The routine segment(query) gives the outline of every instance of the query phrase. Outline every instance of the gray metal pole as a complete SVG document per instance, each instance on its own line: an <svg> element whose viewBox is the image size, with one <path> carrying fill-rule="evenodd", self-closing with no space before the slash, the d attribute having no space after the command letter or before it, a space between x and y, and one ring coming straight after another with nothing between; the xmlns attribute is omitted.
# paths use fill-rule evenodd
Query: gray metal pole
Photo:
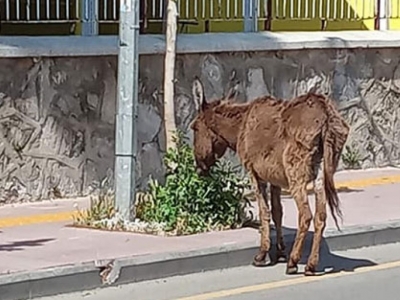
<svg viewBox="0 0 400 300"><path fill-rule="evenodd" d="M135 176L136 162L136 128L138 93L138 73L139 55L138 51L139 29L139 0L122 0L120 7L119 46L118 69L118 91L117 98L115 148L116 155L115 162L115 196L116 206L121 216L126 220L132 220L134 216L133 206L135 201L135 192L136 180Z"/></svg>
<svg viewBox="0 0 400 300"><path fill-rule="evenodd" d="M258 0L244 0L244 28L243 32L254 32L258 31Z"/></svg>
<svg viewBox="0 0 400 300"><path fill-rule="evenodd" d="M86 36L91 36L98 35L98 0L82 0L81 3L82 26L82 30L81 35Z"/></svg>

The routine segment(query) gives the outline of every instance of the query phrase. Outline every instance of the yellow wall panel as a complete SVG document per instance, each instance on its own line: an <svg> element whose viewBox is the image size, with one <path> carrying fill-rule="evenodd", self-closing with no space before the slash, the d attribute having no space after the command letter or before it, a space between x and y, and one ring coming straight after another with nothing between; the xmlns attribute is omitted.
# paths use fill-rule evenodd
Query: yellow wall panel
<svg viewBox="0 0 400 300"><path fill-rule="evenodd" d="M272 4L272 16L271 31L309 31L332 30L374 30L374 22L375 0L270 0ZM207 27L210 32L237 32L243 30L243 0L178 0L181 22L188 20L198 24L179 24L179 33L198 33L205 32ZM78 21L74 27L69 24L46 25L16 24L2 24L2 30L0 34L44 34L80 34L80 25ZM150 17L147 33L160 33L162 29L161 22L157 19L159 14L160 6L157 1L147 0L147 14L155 13L154 17ZM389 21L389 28L393 30L400 30L400 0L392 0L390 9L392 17ZM118 23L113 24L101 24L99 30L101 34L118 34ZM258 21L258 30L264 31L265 15ZM110 14L113 7L109 6ZM264 7L260 7L261 12ZM37 30L38 26L42 29Z"/></svg>

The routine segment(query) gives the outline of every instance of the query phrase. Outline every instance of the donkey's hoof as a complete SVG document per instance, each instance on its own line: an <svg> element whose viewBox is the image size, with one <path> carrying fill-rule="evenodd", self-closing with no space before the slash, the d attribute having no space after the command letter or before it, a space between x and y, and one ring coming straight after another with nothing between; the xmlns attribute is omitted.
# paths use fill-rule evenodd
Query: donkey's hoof
<svg viewBox="0 0 400 300"><path fill-rule="evenodd" d="M264 267L269 266L271 265L271 261L270 257L268 253L264 254L266 255L260 254L256 255L253 260L253 266L258 267Z"/></svg>
<svg viewBox="0 0 400 300"><path fill-rule="evenodd" d="M304 275L307 276L311 277L312 276L321 276L327 274L323 271L318 271L320 272L309 270L305 270Z"/></svg>
<svg viewBox="0 0 400 300"><path fill-rule="evenodd" d="M305 270L304 275L307 276L317 276L318 275L315 271L309 270Z"/></svg>
<svg viewBox="0 0 400 300"><path fill-rule="evenodd" d="M307 276L320 276L326 274L326 272L324 271L316 271L315 268L306 266L305 268L304 275Z"/></svg>
<svg viewBox="0 0 400 300"><path fill-rule="evenodd" d="M287 262L287 258L286 254L282 253L278 253L277 255L276 262L279 263L285 263Z"/></svg>
<svg viewBox="0 0 400 300"><path fill-rule="evenodd" d="M296 266L292 266L292 267L287 266L286 270L286 274L289 275L294 275L298 273L298 269L297 264Z"/></svg>

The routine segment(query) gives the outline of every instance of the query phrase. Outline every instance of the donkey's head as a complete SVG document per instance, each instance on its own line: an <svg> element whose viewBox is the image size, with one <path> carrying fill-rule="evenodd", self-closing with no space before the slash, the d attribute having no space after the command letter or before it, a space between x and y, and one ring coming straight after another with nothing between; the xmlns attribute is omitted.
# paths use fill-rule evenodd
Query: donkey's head
<svg viewBox="0 0 400 300"><path fill-rule="evenodd" d="M217 160L223 156L229 144L216 132L215 124L214 122L216 118L214 108L220 105L221 101L230 98L230 96L208 103L205 98L203 85L197 77L193 82L192 91L194 100L196 107L197 114L191 125L191 128L194 133L194 152L197 170L200 175L207 175L210 168L215 164Z"/></svg>

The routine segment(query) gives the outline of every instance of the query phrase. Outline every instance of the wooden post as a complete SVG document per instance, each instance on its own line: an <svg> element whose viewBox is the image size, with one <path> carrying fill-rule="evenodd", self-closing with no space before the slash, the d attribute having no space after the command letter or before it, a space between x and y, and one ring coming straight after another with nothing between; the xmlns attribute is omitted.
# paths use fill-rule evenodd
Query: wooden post
<svg viewBox="0 0 400 300"><path fill-rule="evenodd" d="M175 144L172 139L173 132L176 130L175 116L174 95L174 85L175 55L177 27L177 16L178 16L176 4L174 0L168 0L167 11L166 41L166 49L164 69L164 120L166 136L166 149L171 148L175 148Z"/></svg>
<svg viewBox="0 0 400 300"><path fill-rule="evenodd" d="M167 9L169 0L163 0L161 1L162 9L162 27L161 25L162 34L166 34L167 20Z"/></svg>

